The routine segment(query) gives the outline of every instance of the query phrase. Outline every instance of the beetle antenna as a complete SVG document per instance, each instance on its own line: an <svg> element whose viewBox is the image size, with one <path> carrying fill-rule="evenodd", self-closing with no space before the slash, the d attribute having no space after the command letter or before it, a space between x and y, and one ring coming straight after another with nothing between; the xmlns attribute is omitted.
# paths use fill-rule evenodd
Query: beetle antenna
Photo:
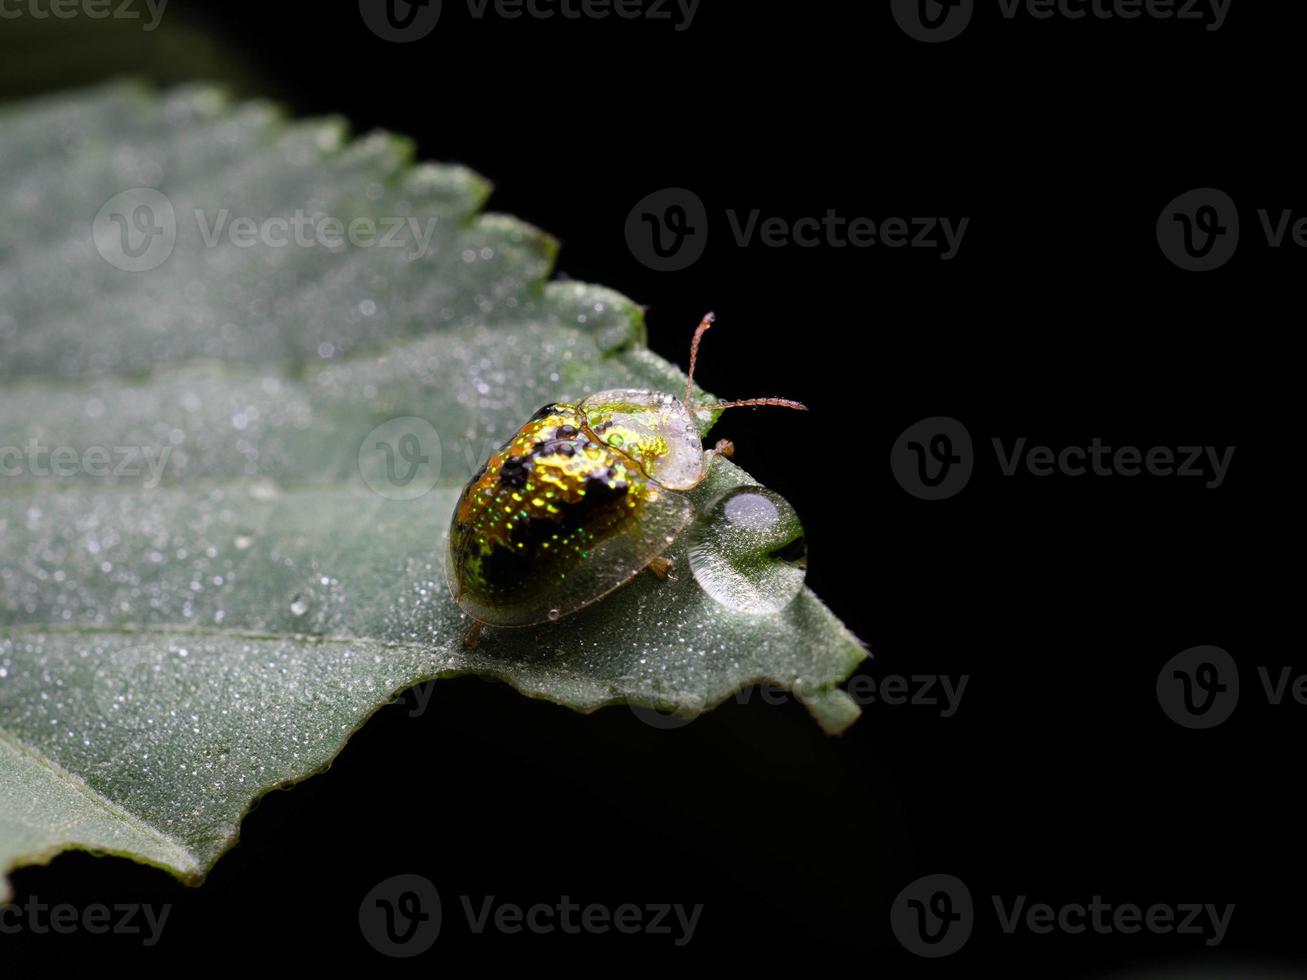
<svg viewBox="0 0 1307 980"><path fill-rule="evenodd" d="M710 328L715 321L715 316L714 312L707 312L697 328L692 339L690 353L690 359L685 398L687 409L691 404L693 381L699 348L703 334Z"/></svg>
<svg viewBox="0 0 1307 980"><path fill-rule="evenodd" d="M740 407L758 407L765 406L782 407L802 411L808 411L807 406L800 402L788 399L773 397L767 397L704 405L700 408L707 410L721 410Z"/></svg>

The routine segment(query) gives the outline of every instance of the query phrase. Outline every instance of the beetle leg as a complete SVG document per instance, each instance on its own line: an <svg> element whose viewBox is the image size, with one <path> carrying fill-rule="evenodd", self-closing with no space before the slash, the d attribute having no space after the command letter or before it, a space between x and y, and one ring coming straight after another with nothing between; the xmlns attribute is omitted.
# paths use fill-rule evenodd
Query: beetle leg
<svg viewBox="0 0 1307 980"><path fill-rule="evenodd" d="M478 645L483 628L483 624L478 620L473 619L464 637L463 644L465 648L472 649Z"/></svg>
<svg viewBox="0 0 1307 980"><path fill-rule="evenodd" d="M674 563L672 559L662 556L651 559L647 567L650 571L659 578L665 580L671 578L671 570Z"/></svg>
<svg viewBox="0 0 1307 980"><path fill-rule="evenodd" d="M705 472L715 456L720 456L728 458L734 455L735 449L733 442L726 439L720 439L716 444L714 448L705 452Z"/></svg>

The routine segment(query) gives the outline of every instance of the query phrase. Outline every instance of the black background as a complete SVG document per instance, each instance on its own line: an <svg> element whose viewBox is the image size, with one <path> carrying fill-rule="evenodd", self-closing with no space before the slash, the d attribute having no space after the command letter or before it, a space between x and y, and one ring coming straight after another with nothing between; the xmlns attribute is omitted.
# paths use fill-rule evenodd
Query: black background
<svg viewBox="0 0 1307 980"><path fill-rule="evenodd" d="M166 84L199 75L284 103L296 115L341 113L361 132L383 127L414 137L420 158L464 162L496 183L491 207L533 222L561 239L560 274L613 287L647 306L651 347L682 365L691 328L708 308L720 317L701 358L701 382L725 398L778 393L806 401L812 413L735 412L721 422L742 466L795 503L809 533L809 584L872 650L865 675L970 675L954 717L927 706L872 704L843 738L825 737L796 704L729 703L683 729L660 731L620 707L587 718L473 678L439 685L426 714L390 706L349 742L330 772L263 800L201 890L183 888L160 871L74 853L12 875L19 900L174 903L161 944L143 951L132 937L4 937L4 974L118 959L148 971L207 963L397 967L418 971L552 963L622 972L681 965L963 976L990 964L1021 976L1090 976L1197 962L1229 971L1302 963L1301 708L1265 704L1254 668L1302 664L1274 627L1291 599L1283 564L1297 557L1286 524L1296 453L1284 412L1297 375L1289 326L1301 324L1302 248L1267 248L1255 209L1307 208L1300 174L1302 16L1279 5L1235 0L1220 31L1173 21L1005 19L985 0L961 38L932 46L907 37L884 4L703 3L687 31L667 22L475 19L451 0L431 37L408 46L382 42L364 27L355 3L172 2L155 35L73 21L35 40L3 23L6 98L137 72ZM1235 903L1231 932L1215 952L1193 936L1003 935L987 898L992 894L1046 901ZM464 893L514 902L704 903L694 941L678 950L667 936L472 935L456 900ZM1225 485L1207 490L1200 479L1001 476L989 439L1054 445L1237 446ZM769 216L970 217L957 258L917 249L737 246L725 210ZM909 880L940 871L962 877L980 905L977 931L961 953L925 962L902 950L889 929L889 903ZM358 903L379 880L406 871L428 876L444 896L445 924L435 948L416 961L385 960L358 933ZM1213 273L1183 273L1162 256L1153 229L1169 200L1203 185L1223 188L1240 204L1244 239L1232 263ZM1199 643L1223 646L1240 664L1245 693L1232 719L1210 732L1185 731L1160 711L1153 685L1168 658ZM932 415L962 420L977 444L976 472L962 494L941 503L914 499L890 475L889 449L906 426ZM704 257L683 272L655 273L634 258L623 235L627 212L648 192L679 185L704 199L711 231Z"/></svg>

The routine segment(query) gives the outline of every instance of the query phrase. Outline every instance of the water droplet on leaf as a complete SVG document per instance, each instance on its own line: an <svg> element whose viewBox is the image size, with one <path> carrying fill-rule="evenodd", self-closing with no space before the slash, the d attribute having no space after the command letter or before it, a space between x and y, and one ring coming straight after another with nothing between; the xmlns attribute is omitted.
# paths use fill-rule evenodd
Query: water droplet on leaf
<svg viewBox="0 0 1307 980"><path fill-rule="evenodd" d="M737 487L716 500L689 530L689 563L697 583L713 598L726 607L750 614L767 614L783 609L800 593L805 579L806 555L802 525L790 504L780 495L758 486Z"/></svg>

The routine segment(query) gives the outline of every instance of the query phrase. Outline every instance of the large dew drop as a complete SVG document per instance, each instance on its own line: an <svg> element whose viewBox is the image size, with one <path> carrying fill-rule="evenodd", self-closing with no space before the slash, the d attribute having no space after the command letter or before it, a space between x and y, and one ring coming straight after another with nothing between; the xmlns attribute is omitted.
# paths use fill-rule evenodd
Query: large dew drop
<svg viewBox="0 0 1307 980"><path fill-rule="evenodd" d="M782 496L760 487L740 486L719 497L689 531L689 560L695 579L704 590L722 605L743 612L760 615L780 611L800 593L805 579L806 557L803 528L794 510Z"/></svg>

